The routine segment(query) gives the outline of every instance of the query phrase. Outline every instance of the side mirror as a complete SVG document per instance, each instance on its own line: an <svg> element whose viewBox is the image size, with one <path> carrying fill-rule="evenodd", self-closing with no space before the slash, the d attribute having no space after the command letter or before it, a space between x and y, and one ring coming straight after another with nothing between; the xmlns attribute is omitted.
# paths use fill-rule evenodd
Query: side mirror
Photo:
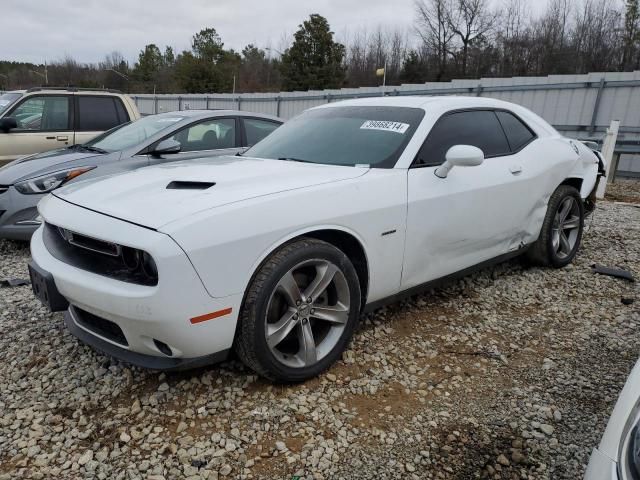
<svg viewBox="0 0 640 480"><path fill-rule="evenodd" d="M441 166L436 169L435 175L441 178L446 178L451 169L455 166L466 167L477 166L482 164L484 160L484 154L482 150L476 147L468 145L455 145L448 150L445 156L446 160Z"/></svg>
<svg viewBox="0 0 640 480"><path fill-rule="evenodd" d="M8 132L12 129L18 128L17 127L17 121L15 118L11 117L0 118L0 130L4 131L5 133Z"/></svg>
<svg viewBox="0 0 640 480"><path fill-rule="evenodd" d="M166 139L159 142L150 154L154 156L158 156L168 154L175 154L181 152L181 145L178 141L171 139Z"/></svg>

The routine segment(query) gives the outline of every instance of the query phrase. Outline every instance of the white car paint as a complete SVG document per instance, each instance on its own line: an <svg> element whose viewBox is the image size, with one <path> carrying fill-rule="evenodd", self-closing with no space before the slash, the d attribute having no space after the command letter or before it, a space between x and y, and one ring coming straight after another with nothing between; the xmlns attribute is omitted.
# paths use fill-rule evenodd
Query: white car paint
<svg viewBox="0 0 640 480"><path fill-rule="evenodd" d="M55 259L44 246L42 227L32 238L33 261L52 274L58 289L72 304L116 323L123 329L133 351L159 356L163 355L148 339L157 337L188 359L231 348L244 292L260 263L287 240L318 230L344 231L357 239L366 254L368 273L367 305L427 282L514 251L537 240L550 195L566 178L584 179L581 195L584 200L596 183L597 157L582 144L564 139L542 119L520 106L485 98L445 97L398 97L364 99L329 104L318 108L339 108L343 106L406 106L425 109L425 116L393 168L350 167L237 157L151 167L94 183L87 180L59 190L39 203L39 211L46 222L82 234L147 251L157 262L160 282L156 287L133 286L75 268ZM476 167L454 167L444 179L434 176L434 168L409 169L428 132L442 114L462 108L498 108L512 111L528 123L539 138L515 155L491 159ZM215 187L204 191L167 190L165 185L174 180L216 182ZM190 324L189 318L228 307L233 312L212 322Z"/></svg>
<svg viewBox="0 0 640 480"><path fill-rule="evenodd" d="M600 443L598 447L593 450L584 479L589 480L630 480L634 478L629 473L628 466L624 464L619 464L621 458L626 456L626 450L628 446L628 435L631 430L640 420L640 359L634 366L616 403Z"/></svg>

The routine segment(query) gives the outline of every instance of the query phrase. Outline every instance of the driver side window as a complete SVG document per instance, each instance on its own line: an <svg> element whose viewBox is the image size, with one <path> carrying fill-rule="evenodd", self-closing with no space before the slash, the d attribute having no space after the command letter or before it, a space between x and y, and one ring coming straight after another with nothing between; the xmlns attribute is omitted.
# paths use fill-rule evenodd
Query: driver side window
<svg viewBox="0 0 640 480"><path fill-rule="evenodd" d="M225 118L202 122L185 128L174 135L172 139L181 143L181 152L191 152L236 148L236 121L232 118Z"/></svg>
<svg viewBox="0 0 640 480"><path fill-rule="evenodd" d="M489 110L473 110L448 113L441 117L436 123L428 135L415 160L413 166L421 167L438 166L444 163L446 153L453 145L469 145L481 148L486 158L510 154L510 148L503 130L494 112Z"/></svg>
<svg viewBox="0 0 640 480"><path fill-rule="evenodd" d="M67 96L31 96L15 108L9 116L16 119L18 129L28 131L65 131L70 130L69 125L69 101Z"/></svg>

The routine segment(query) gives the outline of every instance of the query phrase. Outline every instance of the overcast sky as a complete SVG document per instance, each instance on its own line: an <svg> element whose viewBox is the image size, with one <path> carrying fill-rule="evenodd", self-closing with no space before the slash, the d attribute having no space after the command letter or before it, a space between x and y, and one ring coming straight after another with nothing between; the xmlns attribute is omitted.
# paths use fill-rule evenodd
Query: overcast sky
<svg viewBox="0 0 640 480"><path fill-rule="evenodd" d="M327 17L333 30L340 39L362 27L373 29L380 25L391 28L400 27L409 30L413 19L413 0L181 0L0 0L0 59L26 61L37 63L61 59L67 54L81 62L94 62L102 60L107 53L118 50L132 63L137 59L137 54L146 44L155 43L163 49L165 45L172 45L176 52L189 48L192 35L205 27L215 27L226 46L238 50L250 43L280 49L286 45L282 38L291 36L299 24L312 13L318 13Z"/></svg>

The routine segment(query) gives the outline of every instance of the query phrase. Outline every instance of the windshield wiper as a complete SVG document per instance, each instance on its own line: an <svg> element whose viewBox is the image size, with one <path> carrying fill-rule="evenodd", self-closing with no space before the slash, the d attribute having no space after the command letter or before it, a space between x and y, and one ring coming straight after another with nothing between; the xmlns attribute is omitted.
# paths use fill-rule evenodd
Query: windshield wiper
<svg viewBox="0 0 640 480"><path fill-rule="evenodd" d="M80 145L79 148L85 150L97 153L104 154L108 153L107 151L96 147L85 145Z"/></svg>
<svg viewBox="0 0 640 480"><path fill-rule="evenodd" d="M293 157L279 157L278 160L290 161L304 163L318 163L309 160L301 159Z"/></svg>

